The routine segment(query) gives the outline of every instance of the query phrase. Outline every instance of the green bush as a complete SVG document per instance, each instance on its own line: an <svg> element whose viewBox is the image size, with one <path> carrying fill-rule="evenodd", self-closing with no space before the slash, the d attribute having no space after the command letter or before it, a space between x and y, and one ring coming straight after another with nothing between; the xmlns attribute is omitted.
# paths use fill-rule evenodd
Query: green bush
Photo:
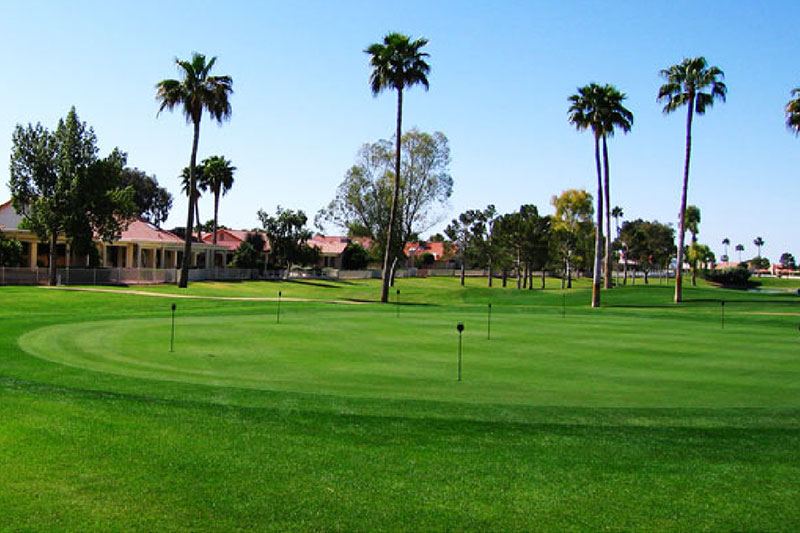
<svg viewBox="0 0 800 533"><path fill-rule="evenodd" d="M725 286L740 287L747 286L751 273L747 268L740 266L736 266L738 267L719 270L713 270L706 272L705 277L706 280L714 283L718 283Z"/></svg>

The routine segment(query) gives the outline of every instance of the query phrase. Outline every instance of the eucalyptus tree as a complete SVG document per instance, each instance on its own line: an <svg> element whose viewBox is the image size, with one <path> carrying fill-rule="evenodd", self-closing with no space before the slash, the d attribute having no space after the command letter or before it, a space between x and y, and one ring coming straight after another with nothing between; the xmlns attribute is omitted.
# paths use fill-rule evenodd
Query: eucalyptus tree
<svg viewBox="0 0 800 533"><path fill-rule="evenodd" d="M758 250L757 255L760 260L761 257L761 248L765 243L765 241L761 238L763 237L758 236L753 242L755 246L756 246Z"/></svg>
<svg viewBox="0 0 800 533"><path fill-rule="evenodd" d="M686 139L684 173L679 218L676 281L674 301L678 304L682 298L682 274L686 220L686 212L692 137L692 123L695 114L702 115L712 106L715 100L726 101L727 88L723 80L724 72L716 66L709 66L703 56L694 58L685 58L682 62L661 71L661 76L667 81L659 89L657 100L665 103L663 111L667 115L687 105Z"/></svg>
<svg viewBox="0 0 800 533"><path fill-rule="evenodd" d="M220 124L229 118L231 114L230 96L232 92L232 80L230 76L213 76L209 73L217 61L215 56L206 62L206 55L193 53L190 61L175 59L182 79L165 79L157 83L156 99L160 101L159 114L166 109L171 111L177 107L181 108L187 122L193 124L193 140L189 166L188 187L189 198L185 241L179 286L183 288L187 287L191 250L191 229L196 193L196 163L201 119L204 111Z"/></svg>
<svg viewBox="0 0 800 533"><path fill-rule="evenodd" d="M591 129L594 135L595 161L598 182L597 195L597 218L595 238L595 256L593 278L592 307L598 307L600 303L601 259L603 248L603 214L605 213L607 233L610 233L610 218L609 171L607 138L613 135L617 127L626 133L631 130L634 115L621 104L626 96L611 85L600 86L594 82L586 86L578 88L578 93L569 97L568 121L580 131ZM610 269L610 238L605 239L605 249L606 288L611 288ZM601 139L603 148L603 157L604 179L601 171L600 152Z"/></svg>
<svg viewBox="0 0 800 533"><path fill-rule="evenodd" d="M383 266L383 277L381 302L388 302L389 285L391 280L389 264L398 205L398 197L400 189L403 91L419 83L427 90L429 86L427 76L430 69L426 59L430 55L420 50L429 42L424 38L412 40L409 36L394 32L386 35L381 43L373 43L363 51L370 55L370 65L372 69L370 76L370 86L374 97L386 89L393 89L397 91L397 105L394 189L390 212Z"/></svg>
<svg viewBox="0 0 800 533"><path fill-rule="evenodd" d="M219 201L221 196L223 196L232 188L234 180L233 176L236 169L224 156L212 156L203 160L202 165L203 169L202 178L202 183L205 189L209 190L214 196L213 239L213 244L217 245L217 233Z"/></svg>

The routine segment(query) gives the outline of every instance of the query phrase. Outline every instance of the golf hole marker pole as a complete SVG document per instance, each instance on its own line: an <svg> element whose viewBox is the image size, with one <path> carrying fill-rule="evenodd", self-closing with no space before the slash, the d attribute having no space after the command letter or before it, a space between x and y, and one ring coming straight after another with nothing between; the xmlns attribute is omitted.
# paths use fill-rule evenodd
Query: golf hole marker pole
<svg viewBox="0 0 800 533"><path fill-rule="evenodd" d="M276 317L276 323L279 324L280 322L280 311L281 301L282 291L278 291L278 301Z"/></svg>
<svg viewBox="0 0 800 533"><path fill-rule="evenodd" d="M725 321L725 301L721 301L721 329L724 329Z"/></svg>
<svg viewBox="0 0 800 533"><path fill-rule="evenodd" d="M492 304L488 302L488 306L487 327L487 340L491 340L491 324L492 308Z"/></svg>
<svg viewBox="0 0 800 533"><path fill-rule="evenodd" d="M171 325L170 352L174 352L174 345L175 323L175 317L176 305L174 302L171 306L171 312L172 316Z"/></svg>
<svg viewBox="0 0 800 533"><path fill-rule="evenodd" d="M399 302L400 295L400 291L398 288L396 291L396 317L399 318L400 307Z"/></svg>
<svg viewBox="0 0 800 533"><path fill-rule="evenodd" d="M566 317L565 316L566 300L566 293L562 288L562 318Z"/></svg>
<svg viewBox="0 0 800 533"><path fill-rule="evenodd" d="M464 323L457 323L457 329L459 334L458 349L458 366L457 379L459 382L462 381L462 335L464 328Z"/></svg>

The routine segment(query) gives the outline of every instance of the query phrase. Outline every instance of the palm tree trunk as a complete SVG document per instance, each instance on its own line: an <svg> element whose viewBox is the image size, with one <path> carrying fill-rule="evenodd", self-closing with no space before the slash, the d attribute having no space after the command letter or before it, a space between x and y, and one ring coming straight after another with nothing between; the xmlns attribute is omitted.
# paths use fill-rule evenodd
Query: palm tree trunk
<svg viewBox="0 0 800 533"><path fill-rule="evenodd" d="M191 229L196 199L195 171L197 150L198 146L200 124L199 120L194 123L194 131L192 148L189 171L189 178L190 184L187 220L186 226L184 248L179 287L185 289L188 285L188 272L190 263L192 230Z"/></svg>
<svg viewBox="0 0 800 533"><path fill-rule="evenodd" d="M600 306L601 265L602 261L603 229L603 187L600 158L599 135L595 134L595 156L598 188L597 193L597 208L595 248L595 252L593 274L593 281L591 307L595 308Z"/></svg>
<svg viewBox="0 0 800 533"><path fill-rule="evenodd" d="M195 220L197 228L197 238L198 242L202 242L201 231L201 224L199 214L199 193L195 198Z"/></svg>
<svg viewBox="0 0 800 533"><path fill-rule="evenodd" d="M397 111L396 134L395 172L394 181L394 188L392 201L390 215L383 266L383 280L381 298L381 303L387 303L391 273L389 259L392 253L394 228L398 202L400 182L401 140L402 114L402 90L398 89Z"/></svg>
<svg viewBox="0 0 800 533"><path fill-rule="evenodd" d="M603 138L604 179L605 211L605 223L606 227L605 244L604 271L604 288L608 289L612 288L611 253L611 239L610 216L610 193L609 189L610 179L609 174L610 174L606 135L604 133Z"/></svg>
<svg viewBox="0 0 800 533"><path fill-rule="evenodd" d="M628 252L628 248L626 244L625 253L625 254L623 266L623 285L627 285L627 278Z"/></svg>
<svg viewBox="0 0 800 533"><path fill-rule="evenodd" d="M218 216L219 196L219 192L216 192L214 198L214 208L213 231L213 245L217 246L217 234Z"/></svg>
<svg viewBox="0 0 800 533"><path fill-rule="evenodd" d="M682 300L682 270L684 253L685 235L685 214L687 202L688 183L691 147L691 132L694 110L694 103L695 95L690 93L688 108L686 135L685 161L683 185L680 211L677 254L676 263L675 291L674 302L679 304Z"/></svg>

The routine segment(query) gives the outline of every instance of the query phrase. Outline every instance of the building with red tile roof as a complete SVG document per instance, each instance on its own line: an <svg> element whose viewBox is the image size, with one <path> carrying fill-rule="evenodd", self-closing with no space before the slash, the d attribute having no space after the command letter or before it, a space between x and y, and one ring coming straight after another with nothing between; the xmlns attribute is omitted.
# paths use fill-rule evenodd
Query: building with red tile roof
<svg viewBox="0 0 800 533"><path fill-rule="evenodd" d="M117 268L153 268L174 269L179 265L183 254L184 241L177 235L159 228L140 218L134 220L122 231L120 238L110 243L98 241L97 246L101 266ZM5 233L21 242L26 265L33 269L39 266L46 266L49 259L47 252L49 244L39 242L38 236L33 232L20 227L23 216L14 209L10 200L0 205L0 225ZM69 246L62 234L57 241L57 266L70 266L79 267L88 265L88 257L79 257L69 251ZM215 251L225 249L205 243L192 243L192 266L202 267L211 264L211 259Z"/></svg>

